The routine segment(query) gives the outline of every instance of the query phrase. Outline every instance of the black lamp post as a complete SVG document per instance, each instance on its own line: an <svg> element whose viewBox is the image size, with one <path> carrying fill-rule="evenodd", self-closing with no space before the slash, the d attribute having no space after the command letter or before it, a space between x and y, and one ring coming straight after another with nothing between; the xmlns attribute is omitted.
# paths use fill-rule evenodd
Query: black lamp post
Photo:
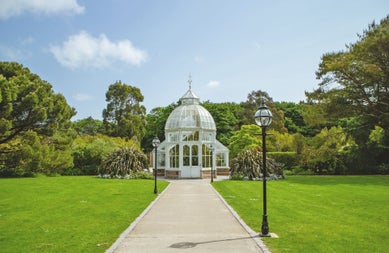
<svg viewBox="0 0 389 253"><path fill-rule="evenodd" d="M155 162L154 171L154 179L155 183L154 188L154 194L156 194L158 193L157 186L157 150L160 143L160 141L158 137L157 136L153 138L152 144L154 148L155 154L154 158Z"/></svg>
<svg viewBox="0 0 389 253"><path fill-rule="evenodd" d="M266 166L266 128L271 124L272 120L272 114L269 109L268 109L264 103L264 99L262 97L261 102L261 104L255 114L254 117L256 124L262 128L262 141L263 161L263 165L262 163L263 171L262 170L263 178L263 214L262 221L261 234L260 236L266 237L270 236L269 233L269 229L267 217L267 210L266 187L266 173L267 175Z"/></svg>
<svg viewBox="0 0 389 253"><path fill-rule="evenodd" d="M211 183L213 183L214 171L214 155L215 147L211 145L210 147L211 149Z"/></svg>

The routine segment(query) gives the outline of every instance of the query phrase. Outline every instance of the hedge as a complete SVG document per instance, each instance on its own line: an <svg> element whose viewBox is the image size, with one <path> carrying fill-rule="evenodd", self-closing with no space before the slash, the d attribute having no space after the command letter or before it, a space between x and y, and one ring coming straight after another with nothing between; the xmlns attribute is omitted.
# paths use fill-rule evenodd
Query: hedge
<svg viewBox="0 0 389 253"><path fill-rule="evenodd" d="M269 157L272 157L276 162L281 163L285 166L283 169L289 170L293 168L292 167L299 165L299 158L296 152L268 152Z"/></svg>

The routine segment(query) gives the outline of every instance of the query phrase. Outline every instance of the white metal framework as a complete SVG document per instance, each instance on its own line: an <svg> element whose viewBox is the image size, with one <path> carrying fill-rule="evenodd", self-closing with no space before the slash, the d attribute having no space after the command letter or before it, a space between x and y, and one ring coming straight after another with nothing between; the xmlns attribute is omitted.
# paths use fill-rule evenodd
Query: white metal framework
<svg viewBox="0 0 389 253"><path fill-rule="evenodd" d="M181 105L175 108L168 118L165 127L165 140L160 145L158 149L158 168L165 170L166 177L181 178L204 178L206 175L211 176L211 168L216 171L219 168L227 169L229 165L229 150L222 144L216 140L216 126L213 117L205 108L200 105L200 99L192 92L190 84L188 91L180 98ZM211 147L214 147L213 159L212 156Z"/></svg>

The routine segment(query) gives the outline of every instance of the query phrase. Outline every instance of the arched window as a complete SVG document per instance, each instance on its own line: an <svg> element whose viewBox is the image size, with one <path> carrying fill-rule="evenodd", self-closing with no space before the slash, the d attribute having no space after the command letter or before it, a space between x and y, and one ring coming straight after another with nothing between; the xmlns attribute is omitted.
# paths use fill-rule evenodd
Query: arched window
<svg viewBox="0 0 389 253"><path fill-rule="evenodd" d="M183 166L190 166L190 147L188 145L184 145L183 148Z"/></svg>
<svg viewBox="0 0 389 253"><path fill-rule="evenodd" d="M224 153L218 153L216 156L216 163L218 167L226 166L227 162L226 164L226 154Z"/></svg>
<svg viewBox="0 0 389 253"><path fill-rule="evenodd" d="M170 162L170 167L173 168L179 168L179 146L177 143L176 145L171 148L170 148L169 152Z"/></svg>
<svg viewBox="0 0 389 253"><path fill-rule="evenodd" d="M206 168L213 166L212 165L211 150L210 149L207 145L203 144L202 147L202 159L203 167L207 167Z"/></svg>
<svg viewBox="0 0 389 253"><path fill-rule="evenodd" d="M192 166L198 166L199 164L198 151L198 147L197 145L193 145L192 148Z"/></svg>
<svg viewBox="0 0 389 253"><path fill-rule="evenodd" d="M183 131L182 136L182 141L198 141L199 139L199 131Z"/></svg>

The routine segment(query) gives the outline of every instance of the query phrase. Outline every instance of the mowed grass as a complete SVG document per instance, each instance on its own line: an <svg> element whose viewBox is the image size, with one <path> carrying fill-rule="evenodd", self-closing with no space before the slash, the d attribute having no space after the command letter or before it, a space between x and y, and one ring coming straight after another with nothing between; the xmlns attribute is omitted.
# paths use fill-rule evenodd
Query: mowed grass
<svg viewBox="0 0 389 253"><path fill-rule="evenodd" d="M131 180L101 179L94 177L40 177L37 178L0 179L0 252L104 252L145 208L157 197L153 193L154 187L154 180ZM169 184L164 181L158 181L159 193Z"/></svg>
<svg viewBox="0 0 389 253"><path fill-rule="evenodd" d="M264 238L264 242L272 252L309 252L322 253L335 252L343 253L351 252L388 252L389 232L389 176L291 176L284 180L267 182L268 216L270 231L277 234L280 238ZM214 183L214 187L254 231L260 231L262 219L262 182L238 181L219 181Z"/></svg>

